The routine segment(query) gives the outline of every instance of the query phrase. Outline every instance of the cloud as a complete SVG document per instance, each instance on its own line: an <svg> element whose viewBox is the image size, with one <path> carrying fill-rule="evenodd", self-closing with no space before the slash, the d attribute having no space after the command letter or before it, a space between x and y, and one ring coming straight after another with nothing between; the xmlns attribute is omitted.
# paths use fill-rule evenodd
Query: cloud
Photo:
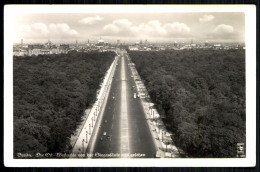
<svg viewBox="0 0 260 172"><path fill-rule="evenodd" d="M67 24L51 24L50 23L49 28L50 33L52 33L56 35L57 34L66 34L70 36L74 36L78 34L76 30L71 29Z"/></svg>
<svg viewBox="0 0 260 172"><path fill-rule="evenodd" d="M142 34L154 36L164 36L168 33L167 32L162 26L160 22L156 20L152 20L147 23L143 23L137 26L134 26L130 29L134 32L138 35L138 34L140 35Z"/></svg>
<svg viewBox="0 0 260 172"><path fill-rule="evenodd" d="M167 23L164 27L168 33L168 34L173 35L178 35L176 34L183 35L188 34L190 32L190 28L185 24L184 23L174 22L175 23L168 24Z"/></svg>
<svg viewBox="0 0 260 172"><path fill-rule="evenodd" d="M119 19L114 21L112 22L114 23L106 25L103 27L104 33L110 34L113 35L123 35L127 33L128 31L130 35L131 33L132 35L131 26L132 28L132 23L127 19Z"/></svg>
<svg viewBox="0 0 260 172"><path fill-rule="evenodd" d="M30 26L26 26L32 28L30 30L31 32L35 32L39 34L44 34L42 35L48 34L49 31L48 30L47 26L43 23L35 23Z"/></svg>
<svg viewBox="0 0 260 172"><path fill-rule="evenodd" d="M23 25L19 26L18 31L18 33L19 37L28 38L44 38L48 37L53 38L67 38L74 37L78 35L78 33L76 30L72 29L71 29L69 25L64 23L51 24L47 25L39 22L40 23L36 23L29 25Z"/></svg>
<svg viewBox="0 0 260 172"><path fill-rule="evenodd" d="M145 36L158 37L163 36L161 37L174 36L184 36L184 35L189 33L190 29L186 24L177 22L172 23L168 23L163 25L157 20L153 20L149 21L146 23L142 23L138 25L133 25L133 23L127 19L119 19L114 21L110 24L104 26L103 29L103 35L111 36L115 35L118 36Z"/></svg>
<svg viewBox="0 0 260 172"><path fill-rule="evenodd" d="M103 18L99 16L94 16L96 17L87 17L80 20L79 19L79 23L86 24L86 25L90 25L103 20Z"/></svg>
<svg viewBox="0 0 260 172"><path fill-rule="evenodd" d="M234 32L234 30L233 26L228 25L224 24L221 24L217 26L216 27L213 31L213 33L220 34L229 34Z"/></svg>
<svg viewBox="0 0 260 172"><path fill-rule="evenodd" d="M207 33L205 33L205 35L207 39L222 40L234 40L239 38L239 34L235 32L234 27L230 25L222 24L218 24L220 25L217 25L214 29Z"/></svg>
<svg viewBox="0 0 260 172"><path fill-rule="evenodd" d="M199 18L199 22L202 23L212 21L215 17L212 15L204 15L203 17Z"/></svg>
<svg viewBox="0 0 260 172"><path fill-rule="evenodd" d="M19 27L19 31L22 32L31 32L31 26L27 25L22 25Z"/></svg>

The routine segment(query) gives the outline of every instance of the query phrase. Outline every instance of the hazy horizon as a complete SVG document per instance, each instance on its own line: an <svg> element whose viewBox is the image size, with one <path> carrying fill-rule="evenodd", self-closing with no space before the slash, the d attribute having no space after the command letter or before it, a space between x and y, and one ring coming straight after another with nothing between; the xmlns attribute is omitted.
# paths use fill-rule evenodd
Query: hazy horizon
<svg viewBox="0 0 260 172"><path fill-rule="evenodd" d="M102 38L105 42L114 43L118 40L127 43L133 43L140 40L144 41L147 40L152 43L183 42L189 42L193 39L193 42L203 42L207 41L212 42L245 42L245 18L244 13L238 12L198 12L194 13L119 13L97 13L93 14L87 13L54 13L38 14L34 13L28 14L22 14L15 16L14 23L15 32L14 43L20 43L22 38L24 43L30 44L33 43L44 43L50 40L54 43L72 43L77 40L80 43L89 41L92 42L96 42Z"/></svg>

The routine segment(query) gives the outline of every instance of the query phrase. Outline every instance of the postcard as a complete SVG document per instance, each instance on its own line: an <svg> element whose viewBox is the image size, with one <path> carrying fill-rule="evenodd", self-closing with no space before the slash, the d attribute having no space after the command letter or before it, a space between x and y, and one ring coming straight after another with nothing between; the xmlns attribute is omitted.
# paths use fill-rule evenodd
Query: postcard
<svg viewBox="0 0 260 172"><path fill-rule="evenodd" d="M5 5L4 11L4 164L8 167L160 167L251 167L256 164L256 8L252 5Z"/></svg>

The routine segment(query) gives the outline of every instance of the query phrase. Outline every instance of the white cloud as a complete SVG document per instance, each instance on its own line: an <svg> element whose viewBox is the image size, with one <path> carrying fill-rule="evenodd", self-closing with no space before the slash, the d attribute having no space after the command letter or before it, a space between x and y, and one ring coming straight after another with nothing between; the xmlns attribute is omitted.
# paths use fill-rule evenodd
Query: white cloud
<svg viewBox="0 0 260 172"><path fill-rule="evenodd" d="M203 17L199 18L199 22L202 23L212 21L215 17L212 15L204 15Z"/></svg>
<svg viewBox="0 0 260 172"><path fill-rule="evenodd" d="M30 32L31 30L31 26L27 25L22 25L19 27L19 31L22 32Z"/></svg>
<svg viewBox="0 0 260 172"><path fill-rule="evenodd" d="M157 20L152 20L146 23L142 23L138 25L135 25L127 19L120 19L114 21L110 24L103 26L104 33L102 34L107 35L128 36L150 36L154 37L163 36L163 37L168 36L178 35L178 34L182 36L190 32L190 29L186 24L177 22L172 23L168 23L163 25Z"/></svg>
<svg viewBox="0 0 260 172"><path fill-rule="evenodd" d="M64 23L51 24L47 25L43 23L33 23L35 24L27 25L21 25L18 30L18 35L19 37L28 38L44 38L48 37L55 38L65 38L74 37L78 35L78 33L76 30L72 29L71 29L69 25Z"/></svg>
<svg viewBox="0 0 260 172"><path fill-rule="evenodd" d="M78 34L77 31L76 31L72 29L66 24L51 24L50 23L49 28L50 33L59 34L66 34L70 36L73 36Z"/></svg>
<svg viewBox="0 0 260 172"><path fill-rule="evenodd" d="M156 20L152 20L147 23L143 23L137 26L133 26L131 29L138 34L142 34L154 36L164 36L168 33L166 31L162 26L160 22Z"/></svg>
<svg viewBox="0 0 260 172"><path fill-rule="evenodd" d="M234 29L233 26L228 25L224 24L221 24L217 26L216 27L213 31L213 33L220 34L224 34L233 33Z"/></svg>
<svg viewBox="0 0 260 172"><path fill-rule="evenodd" d="M118 26L121 27L129 27L133 24L127 19L120 19L113 21L113 24Z"/></svg>
<svg viewBox="0 0 260 172"><path fill-rule="evenodd" d="M190 32L190 28L185 24L184 23L174 22L175 23L166 24L164 27L169 34L186 34Z"/></svg>
<svg viewBox="0 0 260 172"><path fill-rule="evenodd" d="M131 22L127 19L117 19L119 20L114 20L113 23L106 25L103 27L104 33L102 34L108 35L112 35L123 36L127 34L128 35L132 35L134 34L131 28L133 27L132 22Z"/></svg>
<svg viewBox="0 0 260 172"><path fill-rule="evenodd" d="M37 32L39 34L44 34L42 35L48 34L49 31L48 30L47 26L43 23L35 23L30 26L29 27L31 28L31 32Z"/></svg>
<svg viewBox="0 0 260 172"><path fill-rule="evenodd" d="M93 24L99 21L102 21L103 19L103 18L99 16L94 16L96 17L87 17L80 20L79 19L79 23L81 23L89 25Z"/></svg>

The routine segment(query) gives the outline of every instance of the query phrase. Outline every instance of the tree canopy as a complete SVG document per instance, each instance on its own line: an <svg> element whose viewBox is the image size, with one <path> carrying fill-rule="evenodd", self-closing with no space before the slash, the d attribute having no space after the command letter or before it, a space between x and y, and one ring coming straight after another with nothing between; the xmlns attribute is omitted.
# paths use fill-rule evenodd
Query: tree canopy
<svg viewBox="0 0 260 172"><path fill-rule="evenodd" d="M115 56L115 52L105 52L101 53L95 52L87 53L69 52L68 54L46 55L19 57L14 56L13 69L13 87L14 129L14 157L17 157L17 153L30 153L34 155L38 152L41 153L49 152L47 153L65 152L70 150L71 146L69 142L69 138L76 128L81 119L85 109L91 106L96 101L96 93L100 86L100 84L104 77Z"/></svg>
<svg viewBox="0 0 260 172"><path fill-rule="evenodd" d="M245 109L245 50L209 50L195 49L193 50L148 52L134 51L129 51L129 54L146 86L151 98L160 114L167 116L163 120L168 130L175 134L173 138L176 145L182 148L189 156L196 157L236 157L236 143L245 143L245 122L246 118Z"/></svg>

